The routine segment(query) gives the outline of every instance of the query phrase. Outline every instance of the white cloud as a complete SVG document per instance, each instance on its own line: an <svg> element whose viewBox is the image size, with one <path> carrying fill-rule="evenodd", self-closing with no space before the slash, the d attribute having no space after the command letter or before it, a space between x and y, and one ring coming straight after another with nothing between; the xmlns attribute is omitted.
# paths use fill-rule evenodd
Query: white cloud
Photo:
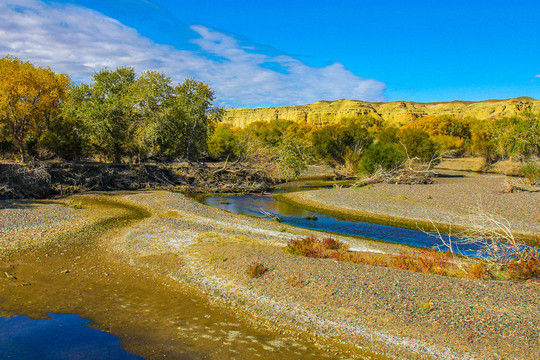
<svg viewBox="0 0 540 360"><path fill-rule="evenodd" d="M538 75L535 75L535 78L540 78L540 74L536 74Z"/></svg>
<svg viewBox="0 0 540 360"><path fill-rule="evenodd" d="M310 103L320 100L333 100L342 98L359 99L369 101L384 101L385 83L372 79L365 79L354 74L338 63L323 67L312 67L288 55L269 56L239 43L235 38L199 25L190 27L201 37L191 41L200 47L200 51L187 51L156 43L114 19L89 9L72 5L46 4L37 0L3 0L0 4L0 54L10 54L42 66L50 66L53 70L68 73L76 80L89 81L92 74L103 67L112 68L123 65L134 66L137 71L148 70L159 70L170 76L176 81L181 81L188 76L209 82L221 103L230 106L256 106L262 104L289 105Z"/></svg>

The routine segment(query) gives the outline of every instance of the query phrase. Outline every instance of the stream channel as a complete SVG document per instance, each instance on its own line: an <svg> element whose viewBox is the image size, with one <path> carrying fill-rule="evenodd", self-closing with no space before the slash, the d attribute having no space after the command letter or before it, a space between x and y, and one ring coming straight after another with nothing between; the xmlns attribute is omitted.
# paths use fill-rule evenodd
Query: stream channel
<svg viewBox="0 0 540 360"><path fill-rule="evenodd" d="M433 234L429 234L419 230L414 230L387 225L360 221L354 221L339 217L328 215L321 212L316 212L278 200L271 194L228 194L224 195L191 195L194 199L206 205L222 209L232 213L262 218L271 219L268 214L278 218L282 223L308 229L328 232L336 234L348 235L375 240L402 244L417 247L441 250L448 250L441 239ZM307 182L290 183L286 188L276 190L273 194L287 192L313 190L332 187L334 182L326 183L318 181L313 185ZM477 256L477 250L473 246L464 244L456 245L460 239L456 237L452 237L454 253L470 256Z"/></svg>

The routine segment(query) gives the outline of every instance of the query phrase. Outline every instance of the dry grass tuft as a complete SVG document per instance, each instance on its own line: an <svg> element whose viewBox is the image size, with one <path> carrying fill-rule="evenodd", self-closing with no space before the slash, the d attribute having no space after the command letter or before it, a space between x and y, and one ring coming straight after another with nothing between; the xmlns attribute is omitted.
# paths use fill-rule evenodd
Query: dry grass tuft
<svg viewBox="0 0 540 360"><path fill-rule="evenodd" d="M486 278L488 274L487 267L485 263L486 262L479 261L474 263L466 269L465 277L475 279L484 279Z"/></svg>
<svg viewBox="0 0 540 360"><path fill-rule="evenodd" d="M299 274L301 275L292 275L286 279L286 281L289 285L293 287L302 288L304 285L303 275Z"/></svg>
<svg viewBox="0 0 540 360"><path fill-rule="evenodd" d="M247 276L251 278L257 278L261 277L268 269L261 263L259 262L255 262L247 266L246 272Z"/></svg>

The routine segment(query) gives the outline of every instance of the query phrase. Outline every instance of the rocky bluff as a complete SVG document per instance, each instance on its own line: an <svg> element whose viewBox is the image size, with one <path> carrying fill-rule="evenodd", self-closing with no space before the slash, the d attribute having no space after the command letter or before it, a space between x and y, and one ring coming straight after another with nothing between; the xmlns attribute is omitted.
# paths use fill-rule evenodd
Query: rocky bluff
<svg viewBox="0 0 540 360"><path fill-rule="evenodd" d="M436 103L418 103L406 101L401 101L382 103L373 103L356 100L319 101L315 103L307 105L250 109L240 108L227 110L224 121L231 124L235 127L244 127L255 121L269 121L273 119L281 119L299 122L306 121L313 124L322 125L337 122L342 118L369 115L399 125L407 123L417 118L428 115L449 115L461 117L473 117L479 119L506 117L516 115L525 111L540 113L540 101L527 97L501 100L489 100L477 102L465 101L440 102Z"/></svg>

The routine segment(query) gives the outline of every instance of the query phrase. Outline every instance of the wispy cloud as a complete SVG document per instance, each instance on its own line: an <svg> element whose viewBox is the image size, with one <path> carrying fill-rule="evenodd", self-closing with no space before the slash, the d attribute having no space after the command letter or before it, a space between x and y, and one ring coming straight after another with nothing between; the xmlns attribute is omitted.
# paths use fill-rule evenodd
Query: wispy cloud
<svg viewBox="0 0 540 360"><path fill-rule="evenodd" d="M134 66L137 71L148 70L162 71L178 82L189 76L209 82L221 103L230 106L257 106L263 104L288 105L343 98L359 99L369 101L385 101L384 92L386 85L382 82L357 76L338 63L322 67L312 67L293 57L286 55L269 55L241 43L233 37L200 25L191 26L196 38L191 41L200 47L200 51L188 51L156 43L116 20L95 11L80 6L46 3L36 0L5 0L0 3L0 54L10 54L43 66L49 66L56 71L69 73L77 81L89 81L92 74L103 67L112 68L123 65Z"/></svg>
<svg viewBox="0 0 540 360"><path fill-rule="evenodd" d="M540 74L538 74L533 77L537 78L540 78Z"/></svg>

